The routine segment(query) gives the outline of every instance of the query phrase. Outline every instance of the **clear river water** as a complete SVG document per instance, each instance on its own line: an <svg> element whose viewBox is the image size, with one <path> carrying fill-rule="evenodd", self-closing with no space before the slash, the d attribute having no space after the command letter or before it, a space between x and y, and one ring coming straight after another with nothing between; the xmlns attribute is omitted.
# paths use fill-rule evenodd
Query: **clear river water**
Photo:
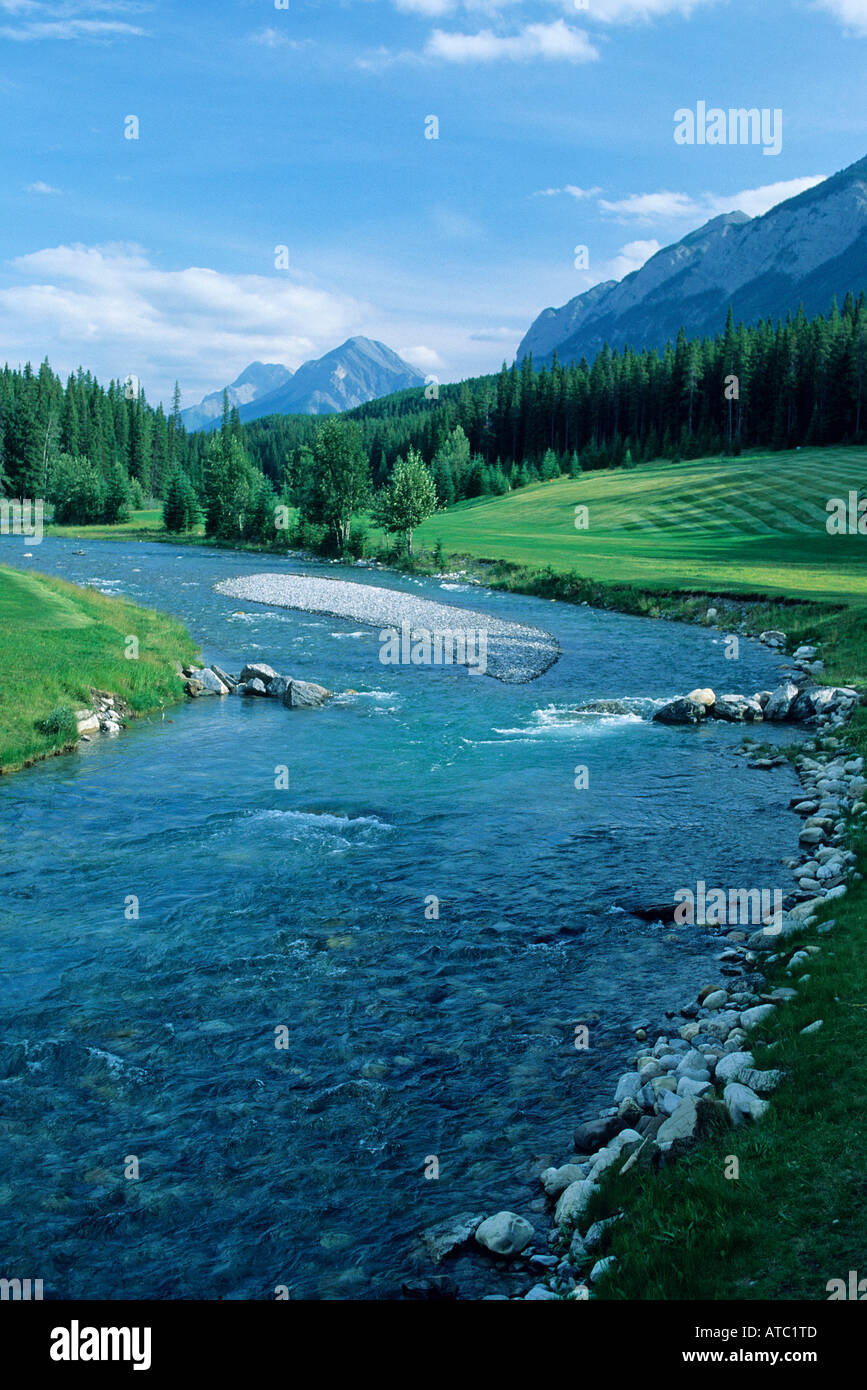
<svg viewBox="0 0 867 1390"><path fill-rule="evenodd" d="M788 765L768 773L747 768L738 726L664 727L634 713L579 715L576 704L597 699L663 699L702 685L748 693L778 683L779 657L747 640L730 662L718 632L440 582L203 548L46 538L25 560L21 540L3 538L0 558L177 614L211 660L234 672L251 659L339 692L324 710L294 711L264 700L202 698L0 781L0 1058L27 1055L0 1084L0 1275L43 1279L48 1297L269 1299L284 1284L293 1298L398 1297L405 1277L433 1272L418 1243L424 1227L461 1211L517 1210L540 1225L538 1163L567 1159L575 1124L609 1102L639 1023L655 1034L702 983L716 979L720 941L701 927L672 927L633 916L629 906L670 902L679 886L790 887L779 859L796 848L798 822L787 806L798 785ZM286 569L397 587L548 630L561 643L561 659L534 683L513 686L457 668L383 667L376 632L348 621L243 603L213 592L219 580ZM480 1253L457 1265L463 1295L498 1291L504 1276ZM590 1049L573 1046L578 1021L590 1025ZM575 789L576 766L588 768L589 787ZM131 894L140 901L138 921L124 913ZM276 788L276 767L288 767L288 788Z"/></svg>

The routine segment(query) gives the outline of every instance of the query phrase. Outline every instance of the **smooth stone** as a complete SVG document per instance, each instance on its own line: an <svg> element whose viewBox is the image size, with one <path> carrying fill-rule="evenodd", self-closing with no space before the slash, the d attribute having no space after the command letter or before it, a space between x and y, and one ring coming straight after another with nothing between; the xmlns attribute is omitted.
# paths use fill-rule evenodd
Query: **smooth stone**
<svg viewBox="0 0 867 1390"><path fill-rule="evenodd" d="M584 1212L594 1193L598 1191L598 1184L585 1179L574 1182L563 1192L558 1201L555 1211L555 1220L558 1225L562 1225L569 1221L577 1220Z"/></svg>
<svg viewBox="0 0 867 1390"><path fill-rule="evenodd" d="M550 1167L541 1174L541 1183L547 1195L556 1199L573 1182L581 1181L585 1176L583 1168L576 1164L567 1164L560 1167Z"/></svg>
<svg viewBox="0 0 867 1390"><path fill-rule="evenodd" d="M714 1075L718 1081L725 1082L736 1080L740 1072L754 1067L754 1058L752 1053L747 1051L733 1051L721 1057L716 1066Z"/></svg>
<svg viewBox="0 0 867 1390"><path fill-rule="evenodd" d="M746 1085L733 1081L726 1085L723 1096L724 1102L736 1125L743 1123L748 1120L758 1120L763 1116L768 1107L768 1102L761 1100L758 1095Z"/></svg>
<svg viewBox="0 0 867 1390"><path fill-rule="evenodd" d="M475 1241L493 1253L506 1257L517 1255L529 1244L534 1235L534 1228L527 1220L512 1212L502 1211L482 1221L475 1231Z"/></svg>
<svg viewBox="0 0 867 1390"><path fill-rule="evenodd" d="M775 1006L771 1004L762 1004L746 1010L741 1013L740 1018L740 1022L743 1027L750 1029L758 1025L770 1017L775 1013Z"/></svg>

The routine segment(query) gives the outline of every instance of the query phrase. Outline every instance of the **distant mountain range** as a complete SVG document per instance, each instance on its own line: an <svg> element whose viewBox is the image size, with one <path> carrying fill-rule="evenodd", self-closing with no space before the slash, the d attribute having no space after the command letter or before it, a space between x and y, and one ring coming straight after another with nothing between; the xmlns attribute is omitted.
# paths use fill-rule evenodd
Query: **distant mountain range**
<svg viewBox="0 0 867 1390"><path fill-rule="evenodd" d="M227 389L230 405L238 407L242 422L273 414L326 414L340 412L389 394L424 384L425 376L384 344L356 335L321 358L306 362L295 372L279 364L251 363ZM222 415L223 390L208 394L199 405L190 407L181 413L187 431L215 428L219 423Z"/></svg>
<svg viewBox="0 0 867 1390"><path fill-rule="evenodd" d="M548 308L539 315L519 345L518 361L532 352L536 364L551 363L555 349L560 361L592 360L607 341L611 348L662 348L684 326L687 337L712 336L723 330L730 303L736 322L754 323L762 317L783 318L802 303L808 316L827 311L835 294L841 303L847 292L867 289L867 157L754 219L739 211L721 215L658 253L621 281L604 281L558 309Z"/></svg>

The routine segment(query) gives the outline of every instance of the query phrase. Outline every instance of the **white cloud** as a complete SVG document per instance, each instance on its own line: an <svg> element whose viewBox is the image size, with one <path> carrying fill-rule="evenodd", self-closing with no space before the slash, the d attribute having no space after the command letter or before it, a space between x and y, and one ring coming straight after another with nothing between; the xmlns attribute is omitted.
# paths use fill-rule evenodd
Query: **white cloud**
<svg viewBox="0 0 867 1390"><path fill-rule="evenodd" d="M867 0L818 0L818 7L830 13L836 18L849 30L862 37L867 37Z"/></svg>
<svg viewBox="0 0 867 1390"><path fill-rule="evenodd" d="M588 20L614 24L646 23L669 14L679 15L688 18L696 9L716 2L716 0L590 0L585 12ZM573 11L576 7L573 0L562 0L564 7Z"/></svg>
<svg viewBox="0 0 867 1390"><path fill-rule="evenodd" d="M661 249L661 243L654 239L633 241L623 246L617 256L606 265L602 278L619 280L628 274L639 269L654 255Z"/></svg>
<svg viewBox="0 0 867 1390"><path fill-rule="evenodd" d="M624 199L613 201L601 199L599 205L602 210L622 217L634 217L643 220L652 220L661 218L692 217L698 214L698 205L692 197L684 193L662 191L654 193L629 195Z"/></svg>
<svg viewBox="0 0 867 1390"><path fill-rule="evenodd" d="M10 262L0 293L0 360L40 360L47 354L56 370L69 371L84 363L104 381L134 373L142 380L151 399L168 399L175 376L183 383L186 399L197 399L217 383L228 380L252 360L281 361L293 366L322 354L353 333L364 332L367 309L357 301L303 284L283 271L272 275L228 274L197 266L165 271L154 264L143 248L126 243L100 246L62 245L23 255Z"/></svg>
<svg viewBox="0 0 867 1390"><path fill-rule="evenodd" d="M578 62L594 61L600 56L584 31L571 28L561 19L548 24L528 24L518 34L503 36L486 29L474 34L451 32L435 29L426 44L425 53L429 56L457 63L487 63L503 60L525 62L539 59Z"/></svg>
<svg viewBox="0 0 867 1390"><path fill-rule="evenodd" d="M568 195L579 201L595 197L603 191L599 186L587 189L572 185L566 185L561 188L551 187L538 191L531 196L538 197L549 197L561 195Z"/></svg>
<svg viewBox="0 0 867 1390"><path fill-rule="evenodd" d="M17 22L0 26L0 37L17 42L29 42L47 39L65 40L86 39L100 41L119 37L142 36L148 31L128 21L150 9L150 5L134 0L0 0L0 13Z"/></svg>
<svg viewBox="0 0 867 1390"><path fill-rule="evenodd" d="M423 371L430 371L443 368L444 364L440 356L435 349L422 345L396 349L398 355L411 364Z"/></svg>
<svg viewBox="0 0 867 1390"><path fill-rule="evenodd" d="M468 336L472 342L491 343L504 341L517 342L523 335L525 328L493 327L472 332Z"/></svg>
<svg viewBox="0 0 867 1390"><path fill-rule="evenodd" d="M716 0L590 0L583 6L572 0L547 0L573 18L580 13L583 22L609 24L645 23L669 14L688 17L698 8L719 2ZM523 0L391 0L398 11L426 18L441 18L461 10L495 16L520 4ZM836 0L840 4L857 4L860 0ZM835 0L827 0L832 5Z"/></svg>
<svg viewBox="0 0 867 1390"><path fill-rule="evenodd" d="M60 194L61 190L40 180L32 183L26 186L25 191L32 193L44 195L56 195Z"/></svg>
<svg viewBox="0 0 867 1390"><path fill-rule="evenodd" d="M294 40L280 30L269 26L248 35L248 41L258 46L274 49L281 48L298 49L307 45L309 41L305 40Z"/></svg>
<svg viewBox="0 0 867 1390"><path fill-rule="evenodd" d="M599 206L603 211L621 218L632 218L647 222L669 219L708 219L727 212L742 211L751 217L760 216L781 202L793 197L823 181L828 176L823 174L798 178L744 190L728 195L705 193L696 197L682 192L661 191L653 193L630 195L623 199L614 201L599 199Z"/></svg>

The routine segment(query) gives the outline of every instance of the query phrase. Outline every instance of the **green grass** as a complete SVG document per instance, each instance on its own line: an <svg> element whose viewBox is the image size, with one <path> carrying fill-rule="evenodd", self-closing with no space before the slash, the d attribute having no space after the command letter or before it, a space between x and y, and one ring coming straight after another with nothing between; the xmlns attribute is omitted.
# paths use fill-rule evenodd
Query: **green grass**
<svg viewBox="0 0 867 1390"><path fill-rule="evenodd" d="M128 522L114 525L100 524L83 526L79 525L57 525L50 522L46 527L46 534L63 538L84 540L91 539L97 540L110 539L155 540L166 539L187 541L187 537L170 536L165 530L162 517L162 508L135 511ZM202 535L205 529L201 527L190 535Z"/></svg>
<svg viewBox="0 0 867 1390"><path fill-rule="evenodd" d="M0 772L9 772L69 747L74 740L73 711L89 706L91 687L117 695L134 715L143 715L179 699L183 686L175 672L175 661L190 662L198 651L182 625L166 616L51 577L0 567ZM129 636L139 639L139 659L125 657Z"/></svg>
<svg viewBox="0 0 867 1390"><path fill-rule="evenodd" d="M429 549L440 538L446 552L484 559L499 559L527 568L550 565L560 573L572 572L601 581L633 584L649 590L675 588L845 601L867 601L867 537L827 535L825 502L867 483L867 449L833 448L674 463L656 462L628 470L608 470L531 486L499 498L475 499L432 517L416 532L419 544ZM575 530L575 506L589 507L589 529Z"/></svg>

